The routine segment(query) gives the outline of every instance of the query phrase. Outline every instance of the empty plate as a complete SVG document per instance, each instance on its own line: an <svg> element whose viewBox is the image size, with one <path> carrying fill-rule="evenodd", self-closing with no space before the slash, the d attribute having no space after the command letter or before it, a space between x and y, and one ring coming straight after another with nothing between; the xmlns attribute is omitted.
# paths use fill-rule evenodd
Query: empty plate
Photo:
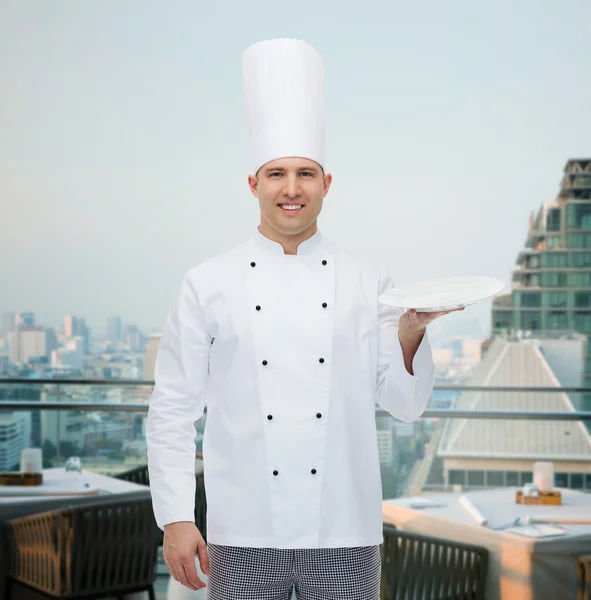
<svg viewBox="0 0 591 600"><path fill-rule="evenodd" d="M422 281L400 287L396 287L380 295L379 300L383 304L403 309L414 309L418 311L428 312L451 310L464 307L498 294L505 289L505 285L502 281L487 277L448 277Z"/></svg>

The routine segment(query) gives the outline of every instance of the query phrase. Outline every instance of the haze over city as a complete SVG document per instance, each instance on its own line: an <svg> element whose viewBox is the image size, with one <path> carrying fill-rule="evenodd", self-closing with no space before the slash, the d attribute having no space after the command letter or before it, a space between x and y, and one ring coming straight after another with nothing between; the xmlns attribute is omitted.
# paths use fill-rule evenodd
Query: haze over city
<svg viewBox="0 0 591 600"><path fill-rule="evenodd" d="M118 315L150 332L159 331L185 270L249 237L258 223L258 206L247 187L249 149L242 88L240 54L251 42L274 37L299 37L322 52L325 62L328 169L335 178L318 225L323 233L354 252L387 269L397 285L426 278L453 275L487 275L509 282L517 253L524 243L530 212L555 197L566 159L589 154L591 89L589 41L591 6L584 2L498 2L493 5L460 1L451 5L372 2L356 5L302 2L293 10L267 2L203 4L191 2L10 2L0 6L0 86L4 93L0 121L0 200L2 210L0 311L34 311L38 321L58 328L66 314L82 315L96 334L104 334L108 317ZM446 317L449 328L471 319L490 322L490 301Z"/></svg>

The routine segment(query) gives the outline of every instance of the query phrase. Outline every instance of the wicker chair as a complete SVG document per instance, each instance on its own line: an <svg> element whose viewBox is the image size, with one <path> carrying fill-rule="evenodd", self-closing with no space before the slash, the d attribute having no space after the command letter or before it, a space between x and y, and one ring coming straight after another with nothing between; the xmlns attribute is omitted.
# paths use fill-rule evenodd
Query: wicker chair
<svg viewBox="0 0 591 600"><path fill-rule="evenodd" d="M68 506L56 510L11 520L4 523L8 545L7 552L8 564L6 586L6 600L18 600L24 596L27 588L33 588L38 596L49 598L90 600L112 596L122 599L124 594L148 590L150 600L155 600L153 585L157 552L157 532L154 528L151 498L136 498L123 499L109 498L82 505Z"/></svg>
<svg viewBox="0 0 591 600"><path fill-rule="evenodd" d="M142 465L117 474L113 477L115 478L131 482L142 485L149 486L149 473L147 465Z"/></svg>
<svg viewBox="0 0 591 600"><path fill-rule="evenodd" d="M382 567L381 600L457 600L485 600L485 585L488 566L488 550L485 548L397 530L393 525L384 524L384 542L381 547L382 555Z"/></svg>
<svg viewBox="0 0 591 600"><path fill-rule="evenodd" d="M591 600L591 555L586 555L578 558L576 562L577 578L577 596L578 600Z"/></svg>
<svg viewBox="0 0 591 600"><path fill-rule="evenodd" d="M206 542L207 539L206 534L206 497L205 492L204 473L196 473L195 509L194 514L195 523ZM147 465L143 465L118 474L114 477L124 480L129 481L143 485L149 486L149 473ZM159 544L162 545L163 541L163 534L161 531Z"/></svg>

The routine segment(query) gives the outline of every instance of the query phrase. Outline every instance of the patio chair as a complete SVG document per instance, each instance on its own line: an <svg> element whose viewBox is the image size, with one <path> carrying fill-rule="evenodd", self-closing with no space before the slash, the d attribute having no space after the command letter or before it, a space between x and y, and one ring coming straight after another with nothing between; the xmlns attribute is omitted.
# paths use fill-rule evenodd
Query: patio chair
<svg viewBox="0 0 591 600"><path fill-rule="evenodd" d="M486 548L398 530L392 525L384 524L384 542L381 547L382 565L381 600L475 600L485 600L485 586L488 567L488 552Z"/></svg>
<svg viewBox="0 0 591 600"><path fill-rule="evenodd" d="M578 558L576 562L577 580L577 600L591 600L591 554L589 554Z"/></svg>
<svg viewBox="0 0 591 600"><path fill-rule="evenodd" d="M82 505L68 506L52 511L9 520L3 524L8 542L5 556L8 560L5 596L7 600L19 600L28 594L45 598L93 600L113 596L121 600L125 594L147 590L150 600L155 600L153 584L156 574L157 539L150 497L121 499L109 498Z"/></svg>
<svg viewBox="0 0 591 600"><path fill-rule="evenodd" d="M123 480L138 484L143 485L149 486L149 473L147 465L140 465L140 466L124 471L114 475L114 478Z"/></svg>

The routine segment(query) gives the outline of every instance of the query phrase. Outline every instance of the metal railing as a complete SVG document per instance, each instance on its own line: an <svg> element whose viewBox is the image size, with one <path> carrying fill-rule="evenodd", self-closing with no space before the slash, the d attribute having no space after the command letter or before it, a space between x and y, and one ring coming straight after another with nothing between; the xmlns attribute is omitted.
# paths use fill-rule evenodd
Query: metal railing
<svg viewBox="0 0 591 600"><path fill-rule="evenodd" d="M60 431L60 411L80 411L134 413L148 413L149 404L100 402L60 401L64 387L83 387L150 388L154 386L154 380L52 379L0 378L0 390L6 386L36 387L41 386L55 388L54 394L58 401L0 400L0 411L24 411L28 410L57 411L57 430ZM591 411L507 410L476 410L449 408L426 408L421 418L455 419L505 419L551 421L576 421L591 422ZM434 395L438 392L485 392L562 393L585 394L591 395L591 387L496 386L452 385L436 385L433 390ZM376 417L391 417L390 413L376 406ZM56 437L56 456L60 458L60 435ZM203 412L207 413L207 406Z"/></svg>
<svg viewBox="0 0 591 600"><path fill-rule="evenodd" d="M525 419L538 420L591 421L591 411L556 411L480 410L449 409L427 408L421 417L432 418ZM57 401L53 402L25 401L0 401L0 410L40 409L45 410L79 410L131 412L148 412L149 404L130 404L95 402L73 402ZM0 388L5 384L23 384L33 386L56 386L56 397L60 397L60 386L64 386L153 387L155 382L151 380L87 380L64 379L42 380L15 378L0 379ZM443 391L460 392L510 392L539 393L578 393L591 395L591 387L511 386L435 385L433 389L434 393ZM384 410L376 409L376 416L388 416L391 414Z"/></svg>

